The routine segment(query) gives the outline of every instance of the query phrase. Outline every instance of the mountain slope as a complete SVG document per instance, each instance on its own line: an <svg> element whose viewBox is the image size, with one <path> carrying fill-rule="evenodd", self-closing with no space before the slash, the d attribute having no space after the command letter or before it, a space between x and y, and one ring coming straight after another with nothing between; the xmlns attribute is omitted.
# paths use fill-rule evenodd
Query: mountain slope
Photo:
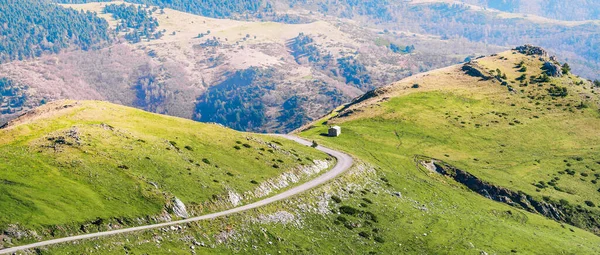
<svg viewBox="0 0 600 255"><path fill-rule="evenodd" d="M82 13L41 2L37 5L51 6L78 17L77 21L89 19L91 25L64 24L64 15L40 16L43 22L18 19L20 28L60 24L82 36L54 41L54 34L44 41L45 31L32 31L35 35L21 38L37 39L36 45L47 50L29 49L23 59L0 65L0 100L0 122L4 122L44 102L62 99L89 100L104 100L159 113L207 122L216 122L240 130L260 132L288 132L321 116L340 104L370 90L417 73L463 62L478 56L501 51L526 42L543 46L569 63L576 72L587 78L597 79L599 66L598 20L563 20L521 13L513 8L496 10L500 3L534 6L540 5L562 10L565 1L535 1L468 1L469 4L449 0L379 1L254 1L136 0L130 2L150 4L135 7L120 7L123 2L108 3L85 0L64 0L62 6L90 12ZM75 46L57 53L48 48ZM89 38L108 41L112 43L92 43ZM592 6L582 2L572 9ZM196 16L189 13L203 14L209 17ZM7 54L6 49L0 49L0 54ZM240 99L231 102L227 97Z"/></svg>
<svg viewBox="0 0 600 255"><path fill-rule="evenodd" d="M597 1L575 0L577 1L557 0L530 0L526 1L512 0L508 1L498 0L461 0L464 2L479 5L504 11L530 14L542 16L555 19L566 20L596 20L600 19L600 5Z"/></svg>
<svg viewBox="0 0 600 255"><path fill-rule="evenodd" d="M261 209L210 222L203 222L178 228L143 232L68 245L49 247L45 252L57 254L95 250L99 253L114 253L125 249L137 253L241 253L398 254L512 254L597 254L600 250L597 224L600 200L598 178L598 152L600 119L598 89L572 74L546 78L545 62L556 64L538 48L525 47L523 51L535 54L529 55L511 51L411 77L369 93L326 117L298 131L299 135L353 155L357 163L347 174L309 193ZM330 125L341 125L342 135L336 138L323 137Z"/></svg>
<svg viewBox="0 0 600 255"><path fill-rule="evenodd" d="M337 106L367 91L419 72L461 62L470 55L496 52L506 48L455 40L446 40L399 30L390 32L361 26L354 22L333 17L323 17L296 24L207 18L169 9L141 8L159 24L153 33L138 31L142 36L133 43L125 38L138 28L123 28L123 24L135 24L135 20L117 19L103 10L111 3L90 3L82 5L67 5L76 9L94 12L106 19L113 29L119 27L121 42L106 48L92 51L76 51L44 56L30 61L17 61L0 65L0 75L23 87L27 105L34 106L41 102L62 99L89 100L104 100L159 113L207 122L217 122L236 129L263 132L283 132L290 131L321 116ZM28 108L13 108L10 114L0 115L0 120L7 119ZM469 45L468 50L455 45ZM234 97L241 100L230 101Z"/></svg>
<svg viewBox="0 0 600 255"><path fill-rule="evenodd" d="M242 133L215 125L197 123L189 120L162 116L104 102L88 101L62 101L46 105L15 120L0 130L0 148L2 160L0 164L0 227L6 238L3 242L14 244L36 240L171 220L172 218L192 216L229 208L253 201L308 179L312 175L325 170L332 164L324 154L281 138Z"/></svg>
<svg viewBox="0 0 600 255"><path fill-rule="evenodd" d="M346 136L335 142L348 148L355 148L356 141L380 150L384 143L388 148L387 153L397 154L399 158L411 159L420 154L418 163L435 162L439 163L435 169L456 178L461 178L465 185L492 198L600 234L600 211L597 206L600 202L600 165L597 145L600 141L597 130L600 125L600 98L597 93L600 88L571 74L560 77L548 77L545 67L553 65L546 55L533 54L528 56L510 50L493 57L482 58L461 66L456 66L411 78L374 92L342 110L337 116L327 121L328 125L336 124L346 128ZM315 126L304 134L315 139L323 132L324 127ZM468 174L462 177L447 168L441 170L446 162ZM526 195L528 201L516 201L524 198L510 198L506 190ZM495 195L493 186L502 190L503 195ZM320 139L327 144L334 142ZM478 180L469 180L474 175Z"/></svg>

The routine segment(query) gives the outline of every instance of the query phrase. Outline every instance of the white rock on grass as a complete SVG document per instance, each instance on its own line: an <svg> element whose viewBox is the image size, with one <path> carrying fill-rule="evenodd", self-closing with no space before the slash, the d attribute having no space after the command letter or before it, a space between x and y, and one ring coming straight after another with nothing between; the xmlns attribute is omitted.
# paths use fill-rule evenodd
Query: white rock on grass
<svg viewBox="0 0 600 255"><path fill-rule="evenodd" d="M231 203L233 206L237 206L241 204L242 197L238 194L237 193L230 190L229 193L229 199Z"/></svg>
<svg viewBox="0 0 600 255"><path fill-rule="evenodd" d="M175 197L173 201L173 211L176 216L183 218L188 218L189 216L184 203L179 199Z"/></svg>

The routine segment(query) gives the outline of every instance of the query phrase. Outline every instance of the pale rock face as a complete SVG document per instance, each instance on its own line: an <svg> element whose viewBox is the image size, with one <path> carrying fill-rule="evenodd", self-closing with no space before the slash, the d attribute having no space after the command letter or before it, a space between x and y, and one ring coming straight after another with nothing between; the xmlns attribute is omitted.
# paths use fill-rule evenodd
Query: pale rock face
<svg viewBox="0 0 600 255"><path fill-rule="evenodd" d="M232 191L229 191L229 199L231 203L233 206L237 206L241 204L242 197L238 194Z"/></svg>
<svg viewBox="0 0 600 255"><path fill-rule="evenodd" d="M180 200L178 198L174 198L173 203L173 211L176 216L183 218L188 218L189 216L184 203Z"/></svg>
<svg viewBox="0 0 600 255"><path fill-rule="evenodd" d="M325 160L314 160L312 165L299 167L293 171L284 173L280 176L273 179L268 180L264 182L252 193L254 197L263 197L268 195L274 191L283 189L289 186L294 183L298 183L303 176L311 176L319 173L329 168L329 162Z"/></svg>
<svg viewBox="0 0 600 255"><path fill-rule="evenodd" d="M272 214L265 215L261 215L257 218L253 220L255 222L265 224L269 223L270 224L274 223L281 224L285 225L290 223L299 224L299 219L293 214L289 212L285 211L279 211Z"/></svg>
<svg viewBox="0 0 600 255"><path fill-rule="evenodd" d="M544 63L544 68L549 76L556 77L562 77L563 75L561 67L558 64L548 61Z"/></svg>

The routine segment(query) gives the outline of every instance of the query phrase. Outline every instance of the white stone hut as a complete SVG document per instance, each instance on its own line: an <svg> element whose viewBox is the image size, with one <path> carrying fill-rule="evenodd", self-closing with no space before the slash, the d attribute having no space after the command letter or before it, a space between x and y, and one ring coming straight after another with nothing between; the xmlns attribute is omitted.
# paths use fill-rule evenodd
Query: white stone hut
<svg viewBox="0 0 600 255"><path fill-rule="evenodd" d="M341 127L337 126L333 126L329 128L328 132L328 136L331 137L337 137L341 135Z"/></svg>

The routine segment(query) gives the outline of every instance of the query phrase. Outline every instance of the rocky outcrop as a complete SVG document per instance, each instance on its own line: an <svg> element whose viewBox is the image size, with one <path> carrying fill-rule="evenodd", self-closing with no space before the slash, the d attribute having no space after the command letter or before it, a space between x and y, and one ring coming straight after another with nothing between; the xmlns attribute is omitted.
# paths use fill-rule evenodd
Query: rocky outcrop
<svg viewBox="0 0 600 255"><path fill-rule="evenodd" d="M563 202L558 202L547 199L540 201L525 193L520 191L515 191L486 182L467 172L456 168L440 160L430 158L423 156L417 156L415 159L418 163L429 170L452 178L459 183L464 185L473 191L487 198L513 206L533 213L537 213L554 220L576 226L590 231L600 236L600 216L595 212L576 206L572 206Z"/></svg>
<svg viewBox="0 0 600 255"><path fill-rule="evenodd" d="M563 77L562 69L557 60L556 56L549 56L547 51L540 47L529 45L520 46L515 48L515 50L522 54L530 56L539 56L540 61L544 61L543 70L545 70L547 75L553 77Z"/></svg>
<svg viewBox="0 0 600 255"><path fill-rule="evenodd" d="M546 61L543 66L543 70L545 70L547 75L553 77L562 77L563 75L561 66L554 62L548 61Z"/></svg>
<svg viewBox="0 0 600 255"><path fill-rule="evenodd" d="M247 200L255 198L259 198L264 197L276 191L281 190L288 187L293 184L298 183L303 177L310 176L317 174L329 168L329 162L325 160L314 160L313 164L309 165L301 166L289 172L286 172L277 177L269 179L261 183L255 190L244 193L243 198Z"/></svg>
<svg viewBox="0 0 600 255"><path fill-rule="evenodd" d="M174 198L172 202L173 202L173 206L172 207L173 213L179 217L184 218L188 218L189 216L185 205L180 199L176 198Z"/></svg>
<svg viewBox="0 0 600 255"><path fill-rule="evenodd" d="M361 103L373 98L377 98L378 97L386 94L390 92L390 86L386 87L379 88L369 91L361 96L354 99L353 99L351 103L347 104L340 110L341 114L340 115L344 113L346 111L353 106L354 106Z"/></svg>
<svg viewBox="0 0 600 255"><path fill-rule="evenodd" d="M453 177L458 182L466 186L470 189L480 194L489 199L505 203L531 212L535 212L558 221L565 221L564 215L553 205L542 201L538 201L526 194L521 192L517 192L485 182L481 180L469 173L443 163L435 162L436 169L443 169L442 172L446 175Z"/></svg>
<svg viewBox="0 0 600 255"><path fill-rule="evenodd" d="M229 200L234 207L236 207L242 203L242 197L234 191L232 190L231 189L228 193Z"/></svg>
<svg viewBox="0 0 600 255"><path fill-rule="evenodd" d="M543 57L548 57L548 52L542 48L537 46L529 45L523 45L525 46L520 46L515 49L517 51L522 54L529 55L535 55Z"/></svg>
<svg viewBox="0 0 600 255"><path fill-rule="evenodd" d="M463 71L468 75L473 77L477 77L482 79L483 80L489 80L493 78L493 77L486 75L480 70L472 63L467 63L463 65L462 70Z"/></svg>

